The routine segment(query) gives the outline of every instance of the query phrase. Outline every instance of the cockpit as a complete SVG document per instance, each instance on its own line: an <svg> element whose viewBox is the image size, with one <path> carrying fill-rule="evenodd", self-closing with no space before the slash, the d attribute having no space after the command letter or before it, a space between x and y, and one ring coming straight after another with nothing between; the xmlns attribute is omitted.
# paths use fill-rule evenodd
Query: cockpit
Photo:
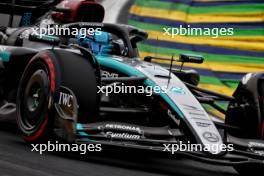
<svg viewBox="0 0 264 176"><path fill-rule="evenodd" d="M128 52L128 49L123 40L114 34L109 32L101 31L97 31L92 33L91 33L83 35L84 34L79 34L76 36L77 42L77 44L83 47L90 49L93 54L98 55L112 55L123 56L127 56Z"/></svg>

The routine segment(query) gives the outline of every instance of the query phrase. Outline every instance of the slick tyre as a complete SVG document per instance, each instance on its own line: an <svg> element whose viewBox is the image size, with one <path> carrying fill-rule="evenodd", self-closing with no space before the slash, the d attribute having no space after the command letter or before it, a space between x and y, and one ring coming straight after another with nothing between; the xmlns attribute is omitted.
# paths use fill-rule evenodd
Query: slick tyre
<svg viewBox="0 0 264 176"><path fill-rule="evenodd" d="M60 96L60 87L66 87L74 92L76 98L78 103L78 121L84 121L95 117L98 111L98 102L99 97L97 94L97 78L94 69L89 61L81 55L62 50L47 50L39 53L33 57L26 67L21 79L17 95L17 124L22 136L25 141L31 143L42 142L54 139L55 135L54 130L56 112L54 104L57 103Z"/></svg>
<svg viewBox="0 0 264 176"><path fill-rule="evenodd" d="M237 90L233 96L237 99L236 100L229 103L227 114L225 118L225 123L231 126L235 128L233 128L227 129L228 134L229 134L236 137L243 138L259 139L260 137L260 132L259 128L260 124L258 115L258 111L259 111L252 95L246 90L242 88Z"/></svg>
<svg viewBox="0 0 264 176"><path fill-rule="evenodd" d="M51 111L52 113L52 109L51 105L53 97L56 91L56 83L54 66L51 59L48 55L42 54L38 54L30 61L25 70L22 76L18 90L17 97L17 121L18 127L21 132L23 139L27 142L33 143L42 141L45 137L52 136L52 127L53 121Z"/></svg>

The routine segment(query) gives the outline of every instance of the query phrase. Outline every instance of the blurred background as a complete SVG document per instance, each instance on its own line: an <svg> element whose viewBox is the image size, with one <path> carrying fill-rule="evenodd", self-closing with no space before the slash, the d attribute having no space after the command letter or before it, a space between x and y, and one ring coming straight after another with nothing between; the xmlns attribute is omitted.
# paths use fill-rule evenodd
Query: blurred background
<svg viewBox="0 0 264 176"><path fill-rule="evenodd" d="M172 54L176 57L181 53L190 53L203 55L205 58L205 63L200 65L186 64L187 69L192 68L198 70L201 76L201 80L200 87L207 88L225 94L232 95L233 92L242 76L249 72L264 71L264 0L97 0L103 4L106 10L105 22L130 24L146 30L149 34L149 39L143 43L139 45L141 59L148 55L156 56L164 58L171 58ZM202 176L210 175L225 176L238 176L233 168L206 164L177 157L177 160L169 160L152 155L148 156L145 152L141 154L129 151L112 150L99 154L80 157L75 157L64 153L60 154L47 153L41 157L38 153L30 152L30 147L25 144L16 132L17 128L13 124L0 123L0 176L18 175L33 176L53 176L57 175L72 176L87 175L144 176L161 176L165 175ZM221 36L217 38L213 38L210 36L176 36L172 37L163 35L164 27L178 28L181 24L184 28L189 25L194 28L234 28L234 36ZM1 14L0 25L6 26L8 23L9 16ZM222 116L207 107L208 111L220 117ZM159 64L169 64L164 61ZM14 22L19 21L15 16ZM1 0L1 3L7 1L11 0ZM226 104L220 103L224 108Z"/></svg>
<svg viewBox="0 0 264 176"><path fill-rule="evenodd" d="M200 87L207 88L225 94L232 95L242 76L249 72L258 72L264 70L264 0L134 0L129 8L129 13L127 23L146 30L149 34L149 39L139 46L141 58L148 55L153 55L164 58L169 58L173 55L177 56L181 53L186 53L199 54L205 56L205 62L202 64L185 64L190 68L195 68L200 73L201 77ZM188 25L193 28L233 28L234 35L230 36L219 36L217 39L210 36L174 36L174 37L163 35L163 27L178 27L181 25L187 28ZM170 64L165 62L159 62L162 64ZM222 107L227 106L223 102Z"/></svg>

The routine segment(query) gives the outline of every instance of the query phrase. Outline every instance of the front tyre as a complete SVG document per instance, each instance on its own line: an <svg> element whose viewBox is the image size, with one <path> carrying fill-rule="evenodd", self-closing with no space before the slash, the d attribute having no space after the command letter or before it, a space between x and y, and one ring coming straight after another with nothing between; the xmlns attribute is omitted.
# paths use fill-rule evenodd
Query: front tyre
<svg viewBox="0 0 264 176"><path fill-rule="evenodd" d="M53 93L54 95L56 82L54 74L54 67L51 59L47 56L37 56L33 58L26 68L21 80L18 91L17 96L17 123L20 131L24 140L28 142L32 143L45 140L46 138L50 139L53 135L53 127L54 121L52 113L53 112L52 107Z"/></svg>

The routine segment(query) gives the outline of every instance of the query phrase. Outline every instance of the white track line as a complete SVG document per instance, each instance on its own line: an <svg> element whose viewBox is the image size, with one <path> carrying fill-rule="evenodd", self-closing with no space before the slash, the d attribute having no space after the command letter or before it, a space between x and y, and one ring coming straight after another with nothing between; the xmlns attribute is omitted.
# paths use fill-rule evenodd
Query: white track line
<svg viewBox="0 0 264 176"><path fill-rule="evenodd" d="M107 23L116 23L118 19L118 17L120 13L120 12L124 6L129 0L105 0L100 3L104 6L105 10L105 15L104 22Z"/></svg>

